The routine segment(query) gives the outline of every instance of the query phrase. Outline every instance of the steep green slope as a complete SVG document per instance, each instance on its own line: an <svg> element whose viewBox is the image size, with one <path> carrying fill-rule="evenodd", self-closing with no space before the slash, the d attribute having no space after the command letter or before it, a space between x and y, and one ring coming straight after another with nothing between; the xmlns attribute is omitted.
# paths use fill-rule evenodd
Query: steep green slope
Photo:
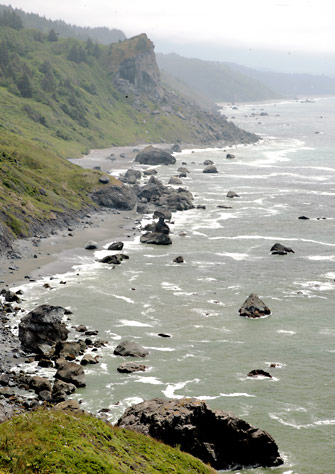
<svg viewBox="0 0 335 474"><path fill-rule="evenodd" d="M38 410L14 418L0 425L0 473L28 474L32 473L47 474L102 474L133 473L152 474L156 473L201 474L210 474L215 472L200 461L187 454L158 442L147 436L136 434L132 431L114 428L100 420L88 415L82 415L55 411Z"/></svg>
<svg viewBox="0 0 335 474"><path fill-rule="evenodd" d="M281 96L257 80L249 77L235 70L228 65L224 63L203 60L192 58L185 58L173 53L174 54L157 54L157 62L160 69L176 77L190 85L192 88L216 102L234 102L257 101L276 98Z"/></svg>

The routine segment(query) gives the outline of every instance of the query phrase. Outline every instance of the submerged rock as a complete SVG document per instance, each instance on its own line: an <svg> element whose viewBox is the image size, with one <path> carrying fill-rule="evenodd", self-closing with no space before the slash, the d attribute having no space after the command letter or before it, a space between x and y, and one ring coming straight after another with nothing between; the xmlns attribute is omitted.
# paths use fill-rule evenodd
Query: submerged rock
<svg viewBox="0 0 335 474"><path fill-rule="evenodd" d="M270 252L272 252L272 255L285 255L288 253L295 253L293 249L285 246L279 243L276 243L271 247Z"/></svg>
<svg viewBox="0 0 335 474"><path fill-rule="evenodd" d="M215 165L209 165L204 168L203 173L218 173L218 171Z"/></svg>
<svg viewBox="0 0 335 474"><path fill-rule="evenodd" d="M236 417L229 413L221 411L212 411L203 400L184 398L177 400L155 399L136 404L127 409L122 417L118 421L116 425L141 433L145 434L172 446L179 446L180 450L187 452L200 459L204 462L219 470L278 466L283 464L277 445L271 436L265 431L253 427L243 420Z"/></svg>
<svg viewBox="0 0 335 474"><path fill-rule="evenodd" d="M244 316L250 318L258 318L267 315L271 314L270 310L258 296L254 294L250 294L239 310L240 316Z"/></svg>
<svg viewBox="0 0 335 474"><path fill-rule="evenodd" d="M249 377L255 378L260 376L263 377L272 378L271 374L270 373L265 371L261 369L255 369L251 371L246 375Z"/></svg>
<svg viewBox="0 0 335 474"><path fill-rule="evenodd" d="M227 195L225 195L229 198L241 197L235 192L233 191L228 191Z"/></svg>

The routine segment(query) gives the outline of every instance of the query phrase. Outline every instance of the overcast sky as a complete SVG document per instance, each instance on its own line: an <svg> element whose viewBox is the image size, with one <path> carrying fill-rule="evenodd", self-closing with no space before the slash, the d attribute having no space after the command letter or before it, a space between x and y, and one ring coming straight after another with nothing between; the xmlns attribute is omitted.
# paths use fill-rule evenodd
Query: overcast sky
<svg viewBox="0 0 335 474"><path fill-rule="evenodd" d="M191 44L197 43L216 51L230 47L251 52L260 49L270 49L286 55L306 53L315 55L335 53L335 1L329 0L209 0L198 2L194 0L171 0L167 1L153 0L14 0L8 1L0 0L0 3L38 13L52 19L62 19L73 24L84 26L103 26L122 29L128 37L144 32L158 45L172 43L182 45L187 48ZM223 60L220 56L216 60Z"/></svg>

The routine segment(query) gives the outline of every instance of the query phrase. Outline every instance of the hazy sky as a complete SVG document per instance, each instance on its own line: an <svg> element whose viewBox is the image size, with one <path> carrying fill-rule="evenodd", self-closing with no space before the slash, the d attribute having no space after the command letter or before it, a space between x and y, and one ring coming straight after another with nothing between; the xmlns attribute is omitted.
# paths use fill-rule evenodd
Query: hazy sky
<svg viewBox="0 0 335 474"><path fill-rule="evenodd" d="M153 0L14 0L8 1L0 0L0 3L9 4L27 11L32 11L53 19L60 19L83 26L104 26L122 29L128 37L144 32L158 45L172 43L187 46L193 43L200 44L217 51L221 48L233 47L250 52L260 49L270 49L286 55L303 53L314 54L335 54L335 2L331 0L209 0L198 2L194 0L171 0L167 1ZM223 60L220 56L216 60Z"/></svg>

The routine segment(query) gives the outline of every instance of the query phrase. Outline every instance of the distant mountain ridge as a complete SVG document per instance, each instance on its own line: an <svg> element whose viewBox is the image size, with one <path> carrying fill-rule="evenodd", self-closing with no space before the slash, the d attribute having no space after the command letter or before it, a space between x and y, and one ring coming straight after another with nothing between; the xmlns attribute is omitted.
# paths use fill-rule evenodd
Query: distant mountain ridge
<svg viewBox="0 0 335 474"><path fill-rule="evenodd" d="M24 27L28 29L37 29L45 33L49 33L50 30L54 30L58 36L66 38L75 38L79 40L85 41L89 38L101 44L110 44L125 40L126 36L120 29L110 29L106 27L97 27L93 28L89 27L82 27L74 25L71 25L61 20L51 20L34 13L29 13L19 9L13 8L10 6L0 5L0 14L7 12L15 12L21 19Z"/></svg>
<svg viewBox="0 0 335 474"><path fill-rule="evenodd" d="M174 53L168 54L156 53L157 62L159 67L162 71L171 75L188 84L191 88L215 102L235 102L258 101L281 98L281 95L265 85L258 80L250 77L234 69L228 64L211 61L206 61L194 58L185 58Z"/></svg>
<svg viewBox="0 0 335 474"><path fill-rule="evenodd" d="M228 63L208 61L192 58L185 58L174 53L168 54L158 53L157 62L163 74L171 75L204 96L215 102L238 102L259 101L283 98L289 98L335 94L335 78L306 74L291 74L257 70L233 63Z"/></svg>

